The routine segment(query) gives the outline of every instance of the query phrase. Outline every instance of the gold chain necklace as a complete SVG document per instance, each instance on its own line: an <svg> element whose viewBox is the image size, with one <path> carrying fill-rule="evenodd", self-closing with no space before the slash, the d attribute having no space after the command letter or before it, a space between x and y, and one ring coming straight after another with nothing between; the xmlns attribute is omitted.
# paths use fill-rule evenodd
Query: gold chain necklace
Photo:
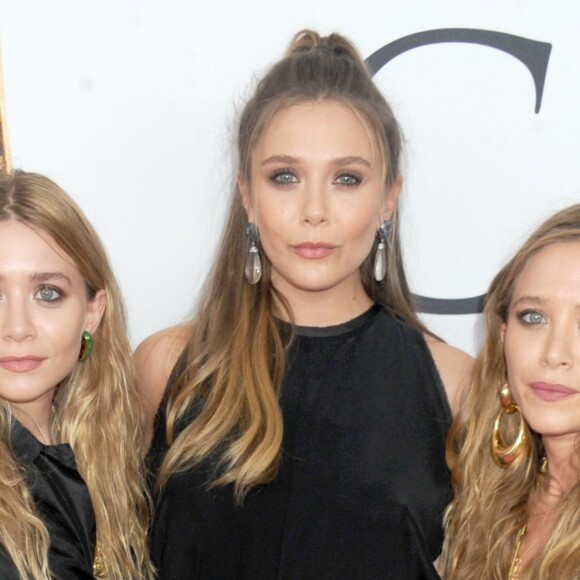
<svg viewBox="0 0 580 580"><path fill-rule="evenodd" d="M513 555L508 576L508 580L517 580L519 576L519 570L521 562L521 558L520 553L524 535L527 531L527 524L524 524L517 533L514 549Z"/></svg>
<svg viewBox="0 0 580 580"><path fill-rule="evenodd" d="M522 555L520 555L521 547L525 535L527 531L527 523L524 523L517 533L513 554L508 577L508 580L517 580L519 576L521 560L522 560ZM546 474L548 471L548 458L544 455L541 460L539 470L541 474ZM531 549L539 539L539 536L528 548L526 552L530 551ZM548 513L552 510L554 506L551 506L543 517L542 524Z"/></svg>
<svg viewBox="0 0 580 580"><path fill-rule="evenodd" d="M524 537L528 530L528 523L524 523L517 533L514 549L508 580L516 580L519 578L521 561L523 556L532 550L533 547L537 544L541 537L539 535L526 549L525 553L521 554L521 548ZM542 518L541 525L542 527L544 525L546 517L554 508L558 504L555 504L549 508Z"/></svg>
<svg viewBox="0 0 580 580"><path fill-rule="evenodd" d="M520 554L524 536L527 532L528 527L526 522L519 530L517 534L514 549L508 580L516 580L519 578L521 561L523 556L532 550L536 543L540 540L540 535L529 545L524 554Z"/></svg>

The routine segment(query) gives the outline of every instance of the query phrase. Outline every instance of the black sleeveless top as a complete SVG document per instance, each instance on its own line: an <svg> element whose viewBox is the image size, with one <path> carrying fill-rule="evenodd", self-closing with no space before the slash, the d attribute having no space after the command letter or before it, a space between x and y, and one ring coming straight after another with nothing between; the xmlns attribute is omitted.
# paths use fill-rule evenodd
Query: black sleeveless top
<svg viewBox="0 0 580 580"><path fill-rule="evenodd" d="M40 442L22 425L14 419L10 434L10 443L13 453L23 467L25 480L33 499L38 514L45 525L50 535L49 568L55 579L62 580L93 580L93 562L96 538L96 525L94 512L87 486L78 472L72 449L68 444L45 445ZM19 575L10 558L0 545L0 579L5 580L19 580Z"/></svg>
<svg viewBox="0 0 580 580"><path fill-rule="evenodd" d="M204 464L171 477L159 494L151 535L152 558L162 580L294 579L307 580L342 579L439 579L432 564L439 554L443 538L442 513L450 498L450 482L444 454L445 440L451 417L443 385L422 335L376 306L346 324L322 328L297 327L297 336L290 350L280 401L285 423L280 470L274 482L251 491L240 507L234 503L232 486L206 491L212 465ZM157 416L154 441L150 454L150 466L156 471L166 451L164 403Z"/></svg>

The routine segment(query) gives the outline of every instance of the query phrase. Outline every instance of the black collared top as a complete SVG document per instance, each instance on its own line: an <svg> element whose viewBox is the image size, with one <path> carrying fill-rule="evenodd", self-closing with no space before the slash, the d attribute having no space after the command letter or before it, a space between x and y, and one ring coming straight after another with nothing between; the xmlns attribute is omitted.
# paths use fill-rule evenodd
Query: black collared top
<svg viewBox="0 0 580 580"><path fill-rule="evenodd" d="M11 428L9 444L15 456L22 466L27 484L35 503L38 514L46 526L50 535L49 566L54 577L61 580L74 580L93 579L92 568L96 537L96 526L94 513L88 489L84 481L78 472L73 452L69 444L45 445L40 442L15 419ZM5 580L18 580L19 576L10 558L0 546L0 579Z"/></svg>

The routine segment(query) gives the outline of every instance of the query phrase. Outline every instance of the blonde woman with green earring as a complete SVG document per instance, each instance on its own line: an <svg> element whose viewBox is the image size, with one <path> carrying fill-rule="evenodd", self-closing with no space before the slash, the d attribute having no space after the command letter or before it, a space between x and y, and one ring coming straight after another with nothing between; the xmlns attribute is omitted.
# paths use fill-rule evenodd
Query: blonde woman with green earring
<svg viewBox="0 0 580 580"><path fill-rule="evenodd" d="M34 580L111 578L120 580L148 578L152 575L146 545L148 510L142 472L145 421L133 373L122 299L102 245L96 233L74 201L52 181L42 175L16 171L0 178L0 577L4 580Z"/></svg>

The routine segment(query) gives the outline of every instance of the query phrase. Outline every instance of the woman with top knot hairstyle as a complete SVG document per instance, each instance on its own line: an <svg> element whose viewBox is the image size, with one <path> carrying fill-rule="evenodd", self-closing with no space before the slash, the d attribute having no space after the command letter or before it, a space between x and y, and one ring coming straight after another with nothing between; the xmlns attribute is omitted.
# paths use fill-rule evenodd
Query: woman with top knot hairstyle
<svg viewBox="0 0 580 580"><path fill-rule="evenodd" d="M18 171L0 178L0 578L4 580L141 579L151 577L146 540L148 514L142 466L145 449L144 436L145 422L134 376L121 296L100 240L75 202L53 182L41 175Z"/></svg>
<svg viewBox="0 0 580 580"><path fill-rule="evenodd" d="M157 502L151 537L152 557L162 579L213 579L438 578L433 562L438 558L443 538L442 513L450 498L449 474L445 462L445 441L457 392L471 359L433 336L415 315L403 268L397 204L402 182L399 170L401 138L397 122L353 45L339 33L324 37L308 30L297 33L284 57L267 72L241 114L238 136L239 168L219 251L193 320L186 326L165 330L147 339L137 351L138 370L153 413L158 409L150 464L156 478Z"/></svg>

